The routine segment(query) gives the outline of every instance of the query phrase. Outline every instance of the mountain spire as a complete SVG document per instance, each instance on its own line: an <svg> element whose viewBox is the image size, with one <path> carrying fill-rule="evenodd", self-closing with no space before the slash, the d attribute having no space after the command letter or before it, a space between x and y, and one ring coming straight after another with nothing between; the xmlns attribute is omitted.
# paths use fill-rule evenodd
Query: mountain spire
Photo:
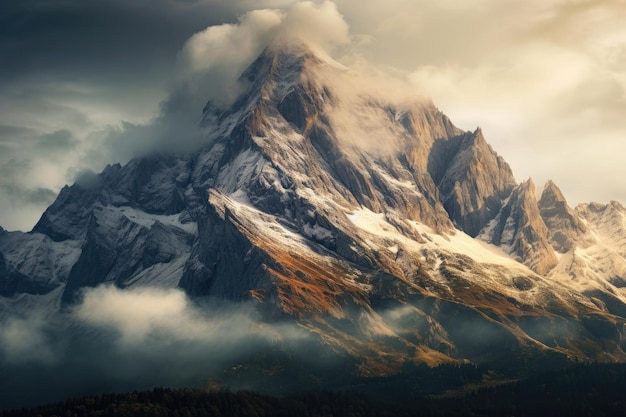
<svg viewBox="0 0 626 417"><path fill-rule="evenodd" d="M587 231L586 227L573 210L569 206L561 191L551 179L546 184L542 192L538 205L542 219L548 228L550 241L555 250L561 253L565 253L574 247L577 239Z"/></svg>
<svg viewBox="0 0 626 417"><path fill-rule="evenodd" d="M435 364L502 357L504 346L526 360L531 355L597 357L626 358L621 335L626 318L626 298L617 287L626 270L625 210L617 204L585 206L576 211L597 239L583 249L576 234L567 235L572 243L556 236L576 224L559 189L550 183L538 203L532 179L517 185L508 164L488 145L481 129L464 133L430 102L390 93L300 45L279 48L272 45L242 75L242 94L229 109L206 108L204 126L211 138L201 150L136 158L123 166L113 165L94 178L65 188L31 234L0 232L0 307L30 309L39 303L43 309L80 302L80 294L92 287L112 284L121 289L154 286L183 289L190 298L213 297L234 302L247 301L259 308L263 320L291 320L350 359L363 373L392 372L407 363ZM555 278L568 264L577 264L576 275L592 286ZM558 258L551 244L556 243L571 251Z"/></svg>
<svg viewBox="0 0 626 417"><path fill-rule="evenodd" d="M537 203L535 186L533 181L529 178L514 189L495 220L494 224L488 234L488 240L495 245L507 247L509 252L536 272L540 274L546 274L557 264L557 260L548 238L548 230L540 215Z"/></svg>
<svg viewBox="0 0 626 417"><path fill-rule="evenodd" d="M481 128L477 128L473 133L467 133L458 139L459 143L458 150L452 157L451 162L439 184L442 199L444 206L458 227L463 230L471 236L476 236L485 225L496 216L502 206L502 202L516 185L512 172L508 164L488 145L483 136Z"/></svg>

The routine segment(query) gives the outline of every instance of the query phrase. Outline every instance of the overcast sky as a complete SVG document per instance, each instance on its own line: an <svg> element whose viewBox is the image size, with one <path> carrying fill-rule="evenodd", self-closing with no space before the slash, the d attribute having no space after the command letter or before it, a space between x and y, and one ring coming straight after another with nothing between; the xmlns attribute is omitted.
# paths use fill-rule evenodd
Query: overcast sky
<svg viewBox="0 0 626 417"><path fill-rule="evenodd" d="M29 230L65 183L71 183L85 168L99 172L107 163L124 162L134 155L165 146L197 121L204 102L211 97L228 97L231 82L273 37L283 34L299 36L317 44L347 66L372 66L409 81L417 94L427 95L461 128L471 130L481 126L488 142L510 163L518 182L532 176L539 188L548 179L554 179L572 205L587 201L626 200L624 152L626 135L626 3L622 0L454 0L337 0L333 2L300 2L284 0L90 0L0 0L0 225L9 230Z"/></svg>

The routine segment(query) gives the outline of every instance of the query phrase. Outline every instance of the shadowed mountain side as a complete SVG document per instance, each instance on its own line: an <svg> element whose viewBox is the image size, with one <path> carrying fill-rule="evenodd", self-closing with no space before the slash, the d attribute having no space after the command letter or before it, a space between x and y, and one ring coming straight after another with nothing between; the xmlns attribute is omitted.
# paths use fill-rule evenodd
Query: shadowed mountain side
<svg viewBox="0 0 626 417"><path fill-rule="evenodd" d="M474 133L466 133L461 139L458 151L450 158L452 162L439 182L439 186L444 206L457 226L471 236L476 236L486 224L496 216L502 207L504 201L516 185L511 169L505 161L493 151L491 147L485 141L481 130L477 129Z"/></svg>
<svg viewBox="0 0 626 417"><path fill-rule="evenodd" d="M550 241L555 250L561 253L565 253L573 248L582 235L588 233L588 229L577 215L568 205L563 195L560 190L552 181L548 181L544 188L540 199L538 203L541 216L548 229Z"/></svg>
<svg viewBox="0 0 626 417"><path fill-rule="evenodd" d="M542 220L536 200L534 183L530 179L516 187L511 194L487 233L486 238L495 245L506 247L508 252L515 256L539 274L547 274L557 263L557 258L548 239L548 230Z"/></svg>
<svg viewBox="0 0 626 417"><path fill-rule="evenodd" d="M201 123L206 142L194 152L154 155L107 167L101 174L86 176L63 190L30 234L0 232L0 319L11 314L25 315L34 306L50 310L80 306L88 289L106 284L129 290L148 287L182 288L191 299L213 298L254 304L266 322L286 320L317 336L331 348L352 358L355 372L364 375L389 375L413 363L434 365L448 362L518 360L537 355L563 358L623 360L624 295L621 291L626 237L622 207L590 205L570 211L555 187L549 187L538 204L531 180L517 185L507 164L485 141L481 131L462 132L428 100L414 98L377 86L378 81L360 75L297 41L267 48L240 77L242 95L227 109L208 102ZM567 232L569 225L584 225L596 238L583 254L579 234Z"/></svg>

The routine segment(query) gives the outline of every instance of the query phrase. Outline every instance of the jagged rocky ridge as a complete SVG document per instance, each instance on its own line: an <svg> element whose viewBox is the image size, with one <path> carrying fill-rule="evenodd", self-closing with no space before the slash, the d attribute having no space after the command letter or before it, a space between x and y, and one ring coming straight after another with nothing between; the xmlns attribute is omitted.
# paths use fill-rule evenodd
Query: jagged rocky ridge
<svg viewBox="0 0 626 417"><path fill-rule="evenodd" d="M359 75L300 43L268 47L240 77L246 91L227 109L208 103L201 119L207 145L193 153L154 155L107 167L100 175L84 178L63 189L30 233L0 231L0 315L43 299L55 309L79 301L81 289L111 282L121 288L151 285L183 288L191 297L209 296L257 303L270 320L293 319L335 348L362 360L361 372L386 373L397 371L405 361L432 364L458 360L491 360L501 357L550 354L585 359L624 360L626 210L618 203L584 205L571 209L556 186L549 182L538 202L532 180L517 184L507 163L487 144L480 129L470 133L460 130L428 100L407 101L376 92Z"/></svg>

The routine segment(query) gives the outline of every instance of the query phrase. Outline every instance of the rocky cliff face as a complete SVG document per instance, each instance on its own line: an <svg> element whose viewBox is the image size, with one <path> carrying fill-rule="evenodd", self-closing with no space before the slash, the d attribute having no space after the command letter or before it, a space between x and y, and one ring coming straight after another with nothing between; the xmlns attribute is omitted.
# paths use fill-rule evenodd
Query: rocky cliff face
<svg viewBox="0 0 626 417"><path fill-rule="evenodd" d="M558 187L551 180L545 186L538 204L541 217L547 227L550 241L555 250L561 253L565 253L574 247L581 237L587 233L588 229L579 217L568 205L565 198Z"/></svg>
<svg viewBox="0 0 626 417"><path fill-rule="evenodd" d="M489 242L502 247L508 252L540 274L547 274L558 262L548 238L549 232L541 217L535 195L536 191L534 183L530 179L521 184L513 190L497 217L490 226L485 236Z"/></svg>
<svg viewBox="0 0 626 417"><path fill-rule="evenodd" d="M626 225L625 221L626 211L620 203L614 201L608 204L591 203L578 205L574 211L575 215L588 231L576 239L575 246L564 256L552 275L573 281L587 293L599 295L603 289L609 289L608 297L612 300L605 303L607 308L615 309L616 305L613 299L621 297L626 273ZM605 299L605 295L601 295L599 299Z"/></svg>
<svg viewBox="0 0 626 417"><path fill-rule="evenodd" d="M517 185L507 164L487 144L480 130L463 133L429 101L401 99L374 91L363 77L301 44L269 47L241 76L246 91L226 110L209 103L204 111L205 146L193 153L156 155L105 168L102 173L65 188L30 234L0 232L0 313L35 302L42 295L66 304L80 302L80 289L110 283L122 288L137 286L178 286L195 298L208 296L255 303L270 319L293 319L329 344L363 360L371 372L392 372L407 362L434 364L465 359L487 360L513 352L623 359L624 296L622 292L624 239L610 229L618 222L624 232L624 210L614 202L608 206L587 205L571 211L555 185L549 184L538 203L531 180ZM608 260L598 249L609 245L615 256ZM599 328L610 328L615 337L597 333Z"/></svg>
<svg viewBox="0 0 626 417"><path fill-rule="evenodd" d="M516 184L509 166L501 157L496 154L486 142L480 129L474 132L465 134L460 140L459 148L455 154L451 155L451 163L439 183L443 204L456 225L471 236L476 236L485 225L496 216L503 205L503 201L509 196Z"/></svg>

